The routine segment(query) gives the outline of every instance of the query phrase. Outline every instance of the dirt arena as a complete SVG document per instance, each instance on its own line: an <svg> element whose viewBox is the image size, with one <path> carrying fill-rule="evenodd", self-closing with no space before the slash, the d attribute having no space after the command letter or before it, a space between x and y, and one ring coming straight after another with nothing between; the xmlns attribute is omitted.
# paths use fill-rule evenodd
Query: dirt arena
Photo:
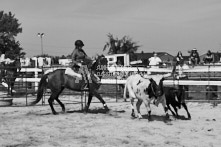
<svg viewBox="0 0 221 147"><path fill-rule="evenodd" d="M205 103L189 103L187 104L192 117L191 121L186 119L187 115L183 108L179 110L181 116L180 119L174 119L170 114L170 120L165 122L165 116L162 106L158 107L151 105L152 111L152 120L147 120L146 111L144 105L141 106L141 111L143 115L144 119L133 119L130 117L131 111L130 102L120 102L116 103L115 100L108 100L108 105L112 112L106 115L101 103L92 103L88 114L85 114L80 111L80 104L65 104L67 112L65 114L59 113L59 115L52 115L49 105L41 106L33 106L23 107L15 105L11 107L0 107L0 146L7 147L16 147L39 146L45 147L51 146L74 147L100 147L113 147L118 146L135 147L139 146L146 147L166 147L164 146L173 147L220 147L221 143L221 104L215 107L211 104ZM59 112L61 110L59 105L55 105L56 110ZM93 102L97 101L94 97ZM106 101L109 98L105 98Z"/></svg>

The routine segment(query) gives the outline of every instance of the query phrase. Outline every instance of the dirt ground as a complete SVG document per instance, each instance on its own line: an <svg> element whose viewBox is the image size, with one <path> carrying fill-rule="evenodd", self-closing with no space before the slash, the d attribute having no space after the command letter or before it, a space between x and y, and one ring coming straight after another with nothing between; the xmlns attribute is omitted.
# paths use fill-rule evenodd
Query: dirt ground
<svg viewBox="0 0 221 147"><path fill-rule="evenodd" d="M211 104L205 103L187 103L192 119L188 120L186 119L187 115L183 108L179 109L180 118L176 119L170 115L170 120L165 120L165 115L162 107L151 105L152 111L152 120L147 119L146 111L144 105L141 106L141 111L143 115L144 119L133 119L130 117L131 111L130 102L117 102L109 100L107 104L112 111L110 114L106 114L101 103L96 103L92 103L88 114L85 114L80 111L80 104L65 104L67 112L65 113L59 113L59 115L52 115L49 105L27 106L29 107L22 106L0 107L0 146L7 147L15 147L38 146L46 147L51 146L74 147L100 147L98 146L107 147L124 147L135 147L139 146L146 147L166 147L164 146L173 147L221 147L221 104L215 107ZM55 109L59 112L61 111L60 105L55 105ZM93 102L97 101L93 99Z"/></svg>

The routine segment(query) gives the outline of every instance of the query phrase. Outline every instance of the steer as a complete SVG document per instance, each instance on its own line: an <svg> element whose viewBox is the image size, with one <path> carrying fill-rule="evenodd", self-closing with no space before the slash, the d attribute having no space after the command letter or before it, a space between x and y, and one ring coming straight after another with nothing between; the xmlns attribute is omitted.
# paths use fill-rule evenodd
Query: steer
<svg viewBox="0 0 221 147"><path fill-rule="evenodd" d="M137 108L138 118L142 118L142 116L140 112L140 105L141 105L143 101L145 105L148 113L149 119L151 116L151 111L150 104L151 100L155 100L157 102L154 104L158 106L159 103L161 103L164 109L167 118L169 117L168 112L168 110L166 106L166 101L163 89L163 82L164 78L169 76L172 74L156 75L148 75L144 77L138 74L134 74L136 75L131 75L131 76L127 78L124 90L124 98L126 98L126 91L128 90L131 103L132 111L131 117L136 117L133 103L134 103L134 99L137 99L136 108Z"/></svg>
<svg viewBox="0 0 221 147"><path fill-rule="evenodd" d="M188 110L187 106L185 102L185 94L184 87L183 85L179 85L178 88L172 87L164 87L164 90L166 99L166 103L168 108L174 116L179 117L179 116L178 112L177 107L180 109L182 105L186 111L188 116L188 119L191 119L191 116ZM172 106L175 111L175 114L170 107L170 105Z"/></svg>

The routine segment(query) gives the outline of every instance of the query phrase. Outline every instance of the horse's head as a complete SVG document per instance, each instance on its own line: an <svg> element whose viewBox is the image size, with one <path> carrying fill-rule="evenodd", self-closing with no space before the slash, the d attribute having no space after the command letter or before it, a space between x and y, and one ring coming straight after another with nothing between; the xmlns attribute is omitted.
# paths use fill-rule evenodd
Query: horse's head
<svg viewBox="0 0 221 147"><path fill-rule="evenodd" d="M101 78L103 74L104 73L108 72L108 67L107 69L108 62L107 57L106 59L104 55L99 55L101 56L97 56L97 57L91 68L94 72L95 71L96 74Z"/></svg>

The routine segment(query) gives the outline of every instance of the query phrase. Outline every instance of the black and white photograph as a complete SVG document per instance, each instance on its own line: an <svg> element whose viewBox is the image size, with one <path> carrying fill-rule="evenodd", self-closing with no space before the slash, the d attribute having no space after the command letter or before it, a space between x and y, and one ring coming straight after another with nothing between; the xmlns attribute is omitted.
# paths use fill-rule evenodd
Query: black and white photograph
<svg viewBox="0 0 221 147"><path fill-rule="evenodd" d="M0 147L221 147L221 141L221 18L221 0L102 0L0 0Z"/></svg>

